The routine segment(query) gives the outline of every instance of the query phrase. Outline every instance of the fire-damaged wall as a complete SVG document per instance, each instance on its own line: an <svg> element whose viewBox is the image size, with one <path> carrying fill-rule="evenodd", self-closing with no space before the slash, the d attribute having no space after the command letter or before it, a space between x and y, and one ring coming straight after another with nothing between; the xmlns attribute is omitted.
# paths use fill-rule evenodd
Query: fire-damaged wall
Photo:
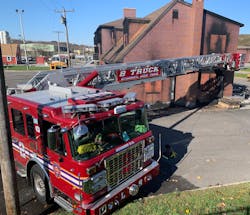
<svg viewBox="0 0 250 215"><path fill-rule="evenodd" d="M238 38L239 32L241 25L238 23L221 16L218 15L206 10L204 10L203 30L202 43L202 48L201 53L203 54L218 53L233 53L237 51L238 42Z"/></svg>
<svg viewBox="0 0 250 215"><path fill-rule="evenodd" d="M201 54L224 53L236 53L237 51L239 31L242 24L239 23L206 10L204 10L203 21L203 32L202 37ZM224 88L223 96L231 96L233 88L233 82L234 72L227 72L223 74L224 78L223 84ZM209 80L211 77L203 74L202 79L203 82L210 82Z"/></svg>

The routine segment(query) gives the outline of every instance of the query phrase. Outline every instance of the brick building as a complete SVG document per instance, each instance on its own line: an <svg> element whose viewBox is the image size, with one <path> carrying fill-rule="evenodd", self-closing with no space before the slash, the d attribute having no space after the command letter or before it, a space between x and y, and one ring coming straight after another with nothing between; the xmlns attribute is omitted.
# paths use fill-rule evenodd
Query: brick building
<svg viewBox="0 0 250 215"><path fill-rule="evenodd" d="M4 65L9 65L18 64L21 59L20 50L20 46L17 44L1 44L2 58L2 60Z"/></svg>
<svg viewBox="0 0 250 215"><path fill-rule="evenodd" d="M245 63L250 63L250 45L248 46L238 46L238 48L237 52L243 54L245 57Z"/></svg>
<svg viewBox="0 0 250 215"><path fill-rule="evenodd" d="M193 0L191 4L181 0L172 0L171 2L143 18L136 18L136 9L128 8L124 9L124 18L101 25L96 30L94 39L96 55L100 61L107 63L114 63L153 60L157 59L194 56L211 53L223 53L236 52L238 40L239 30L242 24L204 9L204 0ZM161 81L145 83L131 88L130 91L136 91L139 98L147 102L152 103L159 101L166 103L173 102L192 107L198 102L206 101L217 96L223 92L224 97L232 94L233 72L226 71L222 74L223 79L211 71L201 73L197 71L186 75L174 77Z"/></svg>

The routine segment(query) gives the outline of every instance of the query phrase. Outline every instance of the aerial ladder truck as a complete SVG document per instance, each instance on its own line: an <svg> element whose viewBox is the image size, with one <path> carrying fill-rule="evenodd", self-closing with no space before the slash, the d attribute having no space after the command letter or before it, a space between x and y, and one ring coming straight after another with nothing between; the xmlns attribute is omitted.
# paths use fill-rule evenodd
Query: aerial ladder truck
<svg viewBox="0 0 250 215"><path fill-rule="evenodd" d="M17 93L10 92L8 96L8 111L10 122L12 145L17 173L21 176L26 177L32 186L37 198L44 203L53 201L68 211L81 215L96 214L101 215L110 214L132 196L136 196L141 188L155 178L159 173L159 163L154 157L154 137L148 123L145 104L137 99L135 93L120 93L120 89L127 88L146 80L154 81L191 72L218 68L230 70L239 69L240 59L239 55L226 54L222 55L215 54L196 57L160 60L99 66L94 68L77 68L58 71L40 72L35 76Z"/></svg>
<svg viewBox="0 0 250 215"><path fill-rule="evenodd" d="M232 70L234 71L239 70L242 65L242 55L237 53L233 54L230 53L226 54L213 54L190 57L176 58L153 60L138 62L110 64L87 67L68 68L54 71L42 71L37 74L25 84L20 85L20 87L15 89L8 89L9 93L48 89L49 83L60 86L66 86L89 85L91 84L97 88L108 90L119 90L128 88L146 81L151 82L164 79L175 76L184 75L194 71L214 71L215 69L228 70Z"/></svg>

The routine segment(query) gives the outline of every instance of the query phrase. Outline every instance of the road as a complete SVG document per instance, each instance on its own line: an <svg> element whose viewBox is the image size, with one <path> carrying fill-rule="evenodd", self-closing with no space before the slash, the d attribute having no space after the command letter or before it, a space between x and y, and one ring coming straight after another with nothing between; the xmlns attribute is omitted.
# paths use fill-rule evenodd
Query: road
<svg viewBox="0 0 250 215"><path fill-rule="evenodd" d="M163 112L161 117L150 120L150 126L156 138L156 143L160 133L162 137L162 145L170 144L177 154L176 158L167 160L163 158L160 161L161 167L159 177L154 180L142 190L140 196L147 196L170 192L178 190L186 190L245 181L250 181L250 159L249 155L250 145L250 111L248 108L237 110L223 110L211 107L206 107L199 109L188 110L181 108L169 109ZM27 185L24 179L18 177L18 185L21 205L22 207L22 214L48 214L58 210L56 206L44 206L39 203L34 196L31 189ZM6 82L9 87L14 87L17 82L22 83L34 75L29 72L24 74L19 72L6 72ZM242 79L236 79L236 83L249 85L249 83ZM4 202L2 188L0 185L0 202ZM3 209L4 205L0 204L0 214L4 214ZM156 147L156 157L158 156Z"/></svg>
<svg viewBox="0 0 250 215"><path fill-rule="evenodd" d="M5 76L6 86L10 88L15 88L17 84L25 83L34 76L37 72L38 71L9 71L5 71Z"/></svg>

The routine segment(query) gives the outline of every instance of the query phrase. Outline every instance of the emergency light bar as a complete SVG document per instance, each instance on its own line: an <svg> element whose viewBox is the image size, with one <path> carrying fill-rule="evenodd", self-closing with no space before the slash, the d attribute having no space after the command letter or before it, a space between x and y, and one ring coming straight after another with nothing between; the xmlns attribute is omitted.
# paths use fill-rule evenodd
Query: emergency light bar
<svg viewBox="0 0 250 215"><path fill-rule="evenodd" d="M136 99L136 93L134 92L128 92L123 98L125 102L134 102Z"/></svg>
<svg viewBox="0 0 250 215"><path fill-rule="evenodd" d="M114 114L119 114L123 113L127 111L126 105L121 105L114 108Z"/></svg>
<svg viewBox="0 0 250 215"><path fill-rule="evenodd" d="M74 101L83 100L96 100L102 98L103 98L114 95L114 93L110 92L99 92L97 93L90 93L85 95L81 95L73 98Z"/></svg>
<svg viewBox="0 0 250 215"><path fill-rule="evenodd" d="M109 99L97 102L97 105L102 108L107 108L121 104L123 104L124 101L123 98L111 98L113 99Z"/></svg>
<svg viewBox="0 0 250 215"><path fill-rule="evenodd" d="M97 105L93 104L83 104L79 105L69 105L62 107L62 112L65 113L79 113L83 112L81 113L92 112L97 112L98 110L98 109Z"/></svg>

